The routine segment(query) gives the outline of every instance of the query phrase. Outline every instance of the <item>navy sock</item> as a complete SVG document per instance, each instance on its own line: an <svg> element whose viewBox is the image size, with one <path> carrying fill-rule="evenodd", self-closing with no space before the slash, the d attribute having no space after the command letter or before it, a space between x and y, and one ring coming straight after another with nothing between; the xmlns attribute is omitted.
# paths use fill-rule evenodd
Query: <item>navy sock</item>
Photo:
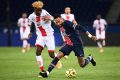
<svg viewBox="0 0 120 80"><path fill-rule="evenodd" d="M89 55L85 60L85 64L81 67L84 67L89 63L91 59Z"/></svg>
<svg viewBox="0 0 120 80"><path fill-rule="evenodd" d="M59 60L57 57L55 57L49 66L47 71L49 72L53 71L52 70L55 66Z"/></svg>

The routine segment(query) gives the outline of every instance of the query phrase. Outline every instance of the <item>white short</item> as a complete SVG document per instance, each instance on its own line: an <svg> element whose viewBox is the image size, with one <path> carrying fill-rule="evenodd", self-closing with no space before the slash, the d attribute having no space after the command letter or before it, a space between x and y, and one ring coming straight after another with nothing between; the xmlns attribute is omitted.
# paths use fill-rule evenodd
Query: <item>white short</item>
<svg viewBox="0 0 120 80"><path fill-rule="evenodd" d="M102 31L96 30L96 35L97 39L105 39L105 30Z"/></svg>
<svg viewBox="0 0 120 80"><path fill-rule="evenodd" d="M43 49L46 44L47 47L49 52L50 51L54 51L55 50L55 46L54 35L51 35L47 36L37 36L37 37L36 41L35 46L41 46Z"/></svg>
<svg viewBox="0 0 120 80"><path fill-rule="evenodd" d="M20 28L20 35L21 39L28 39L28 36L30 32L30 28L26 28L24 31L23 28Z"/></svg>

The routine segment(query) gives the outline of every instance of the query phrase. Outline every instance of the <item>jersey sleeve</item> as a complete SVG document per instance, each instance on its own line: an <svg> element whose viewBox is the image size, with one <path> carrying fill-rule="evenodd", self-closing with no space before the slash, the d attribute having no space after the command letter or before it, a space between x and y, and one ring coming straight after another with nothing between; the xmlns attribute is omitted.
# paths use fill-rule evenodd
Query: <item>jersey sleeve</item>
<svg viewBox="0 0 120 80"><path fill-rule="evenodd" d="M87 32L87 31L83 26L76 24L78 25L71 23L73 22L68 21L64 21L66 22L64 23L66 27L73 28L73 29L85 32Z"/></svg>
<svg viewBox="0 0 120 80"><path fill-rule="evenodd" d="M83 31L84 33L87 32L86 28L78 24L76 26L74 23L73 27L74 26L76 30Z"/></svg>
<svg viewBox="0 0 120 80"><path fill-rule="evenodd" d="M104 24L107 25L106 19L105 21L104 19Z"/></svg>
<svg viewBox="0 0 120 80"><path fill-rule="evenodd" d="M20 19L18 19L17 26L20 27Z"/></svg>
<svg viewBox="0 0 120 80"><path fill-rule="evenodd" d="M72 14L73 16L73 20L75 20L75 18L74 14Z"/></svg>
<svg viewBox="0 0 120 80"><path fill-rule="evenodd" d="M96 21L94 21L93 24L93 28L96 28Z"/></svg>
<svg viewBox="0 0 120 80"><path fill-rule="evenodd" d="M29 15L28 20L28 26L32 26L30 25L34 22L32 18L32 15Z"/></svg>
<svg viewBox="0 0 120 80"><path fill-rule="evenodd" d="M50 20L53 20L54 19L52 15L49 14L51 13L49 13L45 10L43 10L43 14L44 12L43 16L51 16Z"/></svg>

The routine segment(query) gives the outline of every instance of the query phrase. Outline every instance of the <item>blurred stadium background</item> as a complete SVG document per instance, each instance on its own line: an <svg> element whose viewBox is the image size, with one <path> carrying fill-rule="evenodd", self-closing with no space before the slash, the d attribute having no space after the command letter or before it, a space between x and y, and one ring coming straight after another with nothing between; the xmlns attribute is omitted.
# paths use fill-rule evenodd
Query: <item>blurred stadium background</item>
<svg viewBox="0 0 120 80"><path fill-rule="evenodd" d="M119 44L120 38L120 0L58 0L42 0L44 3L45 4L44 9L45 9L50 13L53 15L56 13L62 13L64 12L64 8L67 6L71 7L72 11L72 12L75 16L76 19L78 23L83 25L93 34L95 34L95 31L92 26L94 18L95 19L96 19L96 15L99 14L101 14L103 18L105 18L106 19L108 23L108 27L106 35L107 38L106 39L107 46L120 46L120 42ZM21 46L22 44L20 40L19 28L17 26L17 20L21 17L21 13L23 12L27 12L28 14L28 15L33 12L32 5L30 4L36 0L0 0L0 46ZM60 34L59 29L54 27L55 31L55 38L56 46L60 46L62 43L62 39ZM81 36L83 37L84 45L97 45L94 43L90 41L92 40L86 39L87 38L83 36ZM32 46L34 45L36 36L35 33L32 38L29 40Z"/></svg>
<svg viewBox="0 0 120 80"><path fill-rule="evenodd" d="M97 66L93 68L91 64L86 67L87 68L81 69L78 64L76 57L72 57L75 55L71 53L68 59L69 60L62 59L63 66L62 69L57 69L53 70L53 71L48 79L51 80L69 80L71 79L65 77L65 71L71 67L75 68L77 72L77 77L73 79L76 80L120 80L120 51L120 41L120 0L41 0L45 3L44 9L45 9L50 13L53 15L56 13L64 13L64 8L67 6L71 7L73 13L78 23L85 26L92 34L95 34L95 31L92 26L93 22L93 20L97 18L96 17L97 14L101 14L103 18L105 18L106 19L108 23L108 27L106 33L106 42L108 47L107 47L103 48L105 49L104 53L100 54L98 49L97 44L92 41L86 36L82 33L81 34L83 41L85 46L89 46L85 48L85 56L89 54L92 54L95 58L97 62ZM31 48L27 53L23 54L21 53L21 49L22 43L20 39L20 36L19 29L17 26L17 22L20 17L22 12L26 12L29 14L28 15L33 12L32 8L31 3L35 1L36 0L0 0L0 80L40 80L40 78L38 78L39 69L35 58L35 48ZM55 42L56 46L59 46L63 44L59 29L53 26L53 27L55 31ZM43 51L43 56L45 67L46 70L52 59L48 56L47 52L47 48L46 47ZM32 46L34 46L35 41L36 37L35 32L30 40L29 40ZM58 51L60 47L56 47L56 52Z"/></svg>

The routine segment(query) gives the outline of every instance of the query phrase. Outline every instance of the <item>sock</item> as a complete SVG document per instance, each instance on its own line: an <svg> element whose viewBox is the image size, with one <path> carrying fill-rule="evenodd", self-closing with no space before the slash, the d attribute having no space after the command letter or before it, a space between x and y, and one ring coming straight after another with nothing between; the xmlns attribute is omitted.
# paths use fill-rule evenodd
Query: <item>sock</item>
<svg viewBox="0 0 120 80"><path fill-rule="evenodd" d="M40 69L42 72L44 69L42 56L36 56L37 61Z"/></svg>
<svg viewBox="0 0 120 80"><path fill-rule="evenodd" d="M49 66L47 71L50 73L53 69L59 60L57 57L55 57Z"/></svg>
<svg viewBox="0 0 120 80"><path fill-rule="evenodd" d="M28 43L27 40L23 40L23 48L26 48Z"/></svg>
<svg viewBox="0 0 120 80"><path fill-rule="evenodd" d="M106 44L104 39L102 42L103 46L107 45Z"/></svg>
<svg viewBox="0 0 120 80"><path fill-rule="evenodd" d="M101 42L97 42L99 48L102 48L102 46Z"/></svg>
<svg viewBox="0 0 120 80"><path fill-rule="evenodd" d="M85 62L83 66L81 67L85 67L92 59L91 55L90 57L89 55L85 60Z"/></svg>

